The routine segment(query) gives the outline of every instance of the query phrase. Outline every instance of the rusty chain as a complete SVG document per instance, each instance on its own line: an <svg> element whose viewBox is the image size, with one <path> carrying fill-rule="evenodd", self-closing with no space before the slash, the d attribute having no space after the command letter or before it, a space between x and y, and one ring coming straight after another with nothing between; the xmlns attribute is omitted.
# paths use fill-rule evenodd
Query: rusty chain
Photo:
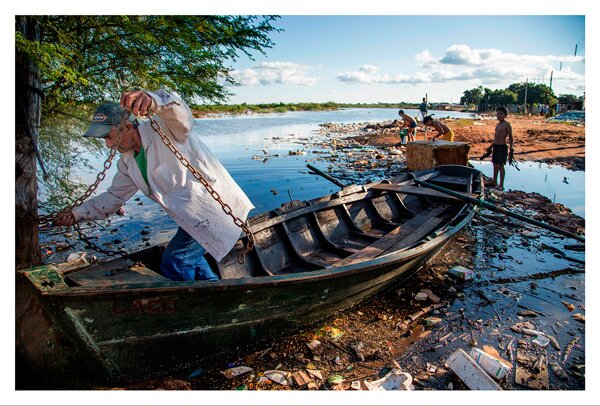
<svg viewBox="0 0 600 406"><path fill-rule="evenodd" d="M231 217L235 225L242 229L246 235L248 241L244 250L238 257L239 263L244 263L244 258L254 247L254 236L248 225L238 217L233 214L233 211L229 205L223 201L221 197L201 174L189 161L186 157L182 155L169 138L164 133L158 122L148 114L147 116L153 129L160 137L163 142L179 160L206 189L214 200L218 202L225 214ZM45 224L50 223L62 214L69 213L73 220L72 226L81 240L85 242L96 251L112 256L117 255L125 256L126 252L122 250L118 251L106 250L91 242L82 232L79 226L76 222L72 210L83 203L97 188L100 182L105 179L106 173L111 166L119 145L121 134L121 130L127 118L129 112L127 110L123 115L121 123L119 127L119 135L114 147L110 151L109 156L104 163L104 170L98 174L95 181L82 196L75 200L72 204L57 212L46 215L37 216L40 224Z"/></svg>
<svg viewBox="0 0 600 406"><path fill-rule="evenodd" d="M100 182L105 179L106 173L110 168L117 151L117 147L120 142L123 127L130 112L125 111L123 114L119 128L119 134L116 142L110 150L108 158L105 161L103 166L104 168L97 176L95 182L78 198L70 205L57 212L46 215L42 215L38 216L38 222L42 225L51 223L59 216L63 214L69 214L73 221L72 227L77 233L79 238L91 247L98 252L111 256L119 255L124 256L128 254L123 250L116 251L110 250L106 250L91 242L89 238L84 235L76 221L72 210L76 207L81 205L97 188Z"/></svg>
<svg viewBox="0 0 600 406"><path fill-rule="evenodd" d="M248 225L239 218L233 214L233 211L229 205L223 201L221 197L202 175L176 147L172 141L165 135L161 128L159 123L148 114L147 116L150 121L150 125L158 134L165 145L206 189L214 200L215 200L220 204L223 211L233 219L234 224L243 230L246 235L248 241L244 250L238 257L238 262L243 263L245 255L247 255L254 247L254 236Z"/></svg>

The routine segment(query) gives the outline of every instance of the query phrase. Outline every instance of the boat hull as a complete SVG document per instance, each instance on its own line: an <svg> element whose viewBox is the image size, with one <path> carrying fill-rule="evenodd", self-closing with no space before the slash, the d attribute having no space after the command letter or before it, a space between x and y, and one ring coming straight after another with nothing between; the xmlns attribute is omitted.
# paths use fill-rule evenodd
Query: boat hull
<svg viewBox="0 0 600 406"><path fill-rule="evenodd" d="M472 218L476 210L475 206L465 203L451 222L429 234L414 247L356 263L351 262L339 268L333 266L309 272L220 280L216 282L162 282L113 286L101 286L95 289L66 285L64 276L51 266L36 268L20 272L19 276L38 298L53 321L74 344L89 366L99 376L112 381L135 380L198 367L206 361L224 351L259 344L263 341L290 334L313 325L357 304L378 293L391 288L407 278L438 253Z"/></svg>

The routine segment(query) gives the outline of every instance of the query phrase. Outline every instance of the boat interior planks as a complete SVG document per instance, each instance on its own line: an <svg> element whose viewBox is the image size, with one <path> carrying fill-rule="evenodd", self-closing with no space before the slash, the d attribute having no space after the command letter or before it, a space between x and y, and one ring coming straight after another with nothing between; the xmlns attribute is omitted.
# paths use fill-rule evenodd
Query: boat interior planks
<svg viewBox="0 0 600 406"><path fill-rule="evenodd" d="M360 262L377 257L389 249L404 241L405 248L416 242L430 233L444 219L437 217L447 208L444 206L440 207L435 207L425 210L388 233L375 242L354 254L340 261L336 262L335 266L339 267Z"/></svg>

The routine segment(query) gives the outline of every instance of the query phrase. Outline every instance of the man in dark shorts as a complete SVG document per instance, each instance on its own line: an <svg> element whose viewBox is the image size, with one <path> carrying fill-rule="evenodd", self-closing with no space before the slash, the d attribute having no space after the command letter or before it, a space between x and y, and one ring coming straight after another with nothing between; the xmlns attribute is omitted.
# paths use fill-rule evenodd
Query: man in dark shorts
<svg viewBox="0 0 600 406"><path fill-rule="evenodd" d="M496 115L499 122L496 126L495 131L494 142L486 149L487 153L492 152L492 161L494 168L493 180L485 186L494 187L500 191L504 190L505 168L509 153L514 153L512 128L509 122L505 121L509 111L503 106L499 106L496 112ZM510 146L510 150L506 142L507 138ZM498 185L498 173L500 176L500 182Z"/></svg>
<svg viewBox="0 0 600 406"><path fill-rule="evenodd" d="M403 121L403 125L402 125L401 129L407 127L408 127L408 131L409 141L415 141L415 133L417 125L417 124L414 118L407 114L405 114L403 110L399 110L399 115Z"/></svg>

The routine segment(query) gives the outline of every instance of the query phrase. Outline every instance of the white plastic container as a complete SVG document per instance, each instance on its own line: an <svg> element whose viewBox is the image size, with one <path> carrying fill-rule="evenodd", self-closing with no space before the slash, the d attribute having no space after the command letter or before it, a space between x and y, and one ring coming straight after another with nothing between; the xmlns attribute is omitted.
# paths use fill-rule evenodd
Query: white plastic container
<svg viewBox="0 0 600 406"><path fill-rule="evenodd" d="M476 348L472 348L469 354L477 364L491 376L496 379L499 380L505 377L508 372L510 368L495 357L481 350Z"/></svg>
<svg viewBox="0 0 600 406"><path fill-rule="evenodd" d="M449 357L446 363L471 390L502 390L498 384L463 350L459 348Z"/></svg>
<svg viewBox="0 0 600 406"><path fill-rule="evenodd" d="M456 266L448 270L448 273L455 276L464 281L466 281L473 280L475 275L473 271L464 267L460 266Z"/></svg>

